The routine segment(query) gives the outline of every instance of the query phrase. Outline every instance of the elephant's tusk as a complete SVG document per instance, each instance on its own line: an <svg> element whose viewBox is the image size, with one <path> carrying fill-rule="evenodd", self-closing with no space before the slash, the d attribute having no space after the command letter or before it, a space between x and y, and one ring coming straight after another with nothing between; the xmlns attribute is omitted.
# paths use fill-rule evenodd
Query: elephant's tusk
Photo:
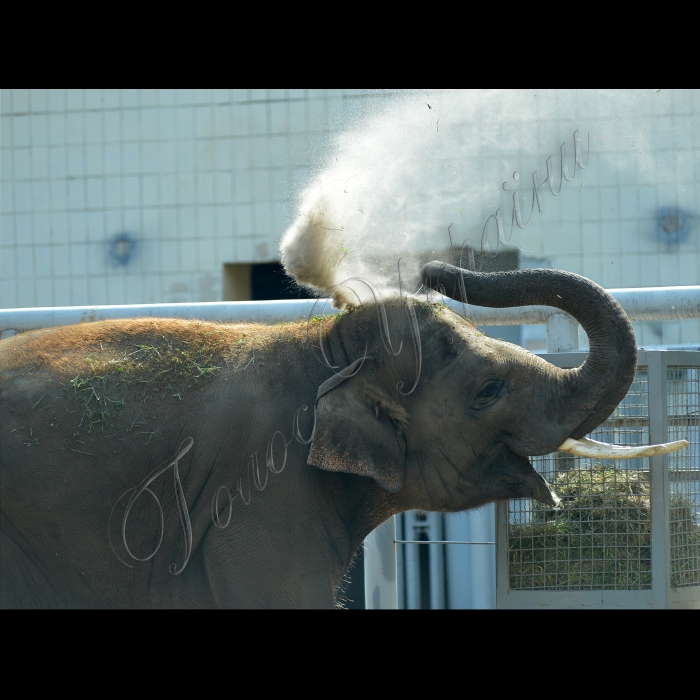
<svg viewBox="0 0 700 700"><path fill-rule="evenodd" d="M689 445L688 440L679 440L671 443L634 447L614 445L583 438L576 440L568 438L557 450L583 457L607 459L622 459L660 455L682 449Z"/></svg>

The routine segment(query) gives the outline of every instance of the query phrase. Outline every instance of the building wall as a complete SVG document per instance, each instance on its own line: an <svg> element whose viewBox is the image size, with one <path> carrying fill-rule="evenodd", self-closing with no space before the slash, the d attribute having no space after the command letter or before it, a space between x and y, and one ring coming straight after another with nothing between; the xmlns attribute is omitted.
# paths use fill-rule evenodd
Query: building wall
<svg viewBox="0 0 700 700"><path fill-rule="evenodd" d="M3 90L0 101L1 226L0 231L0 307L203 301L222 299L225 264L276 261L279 239L293 217L297 194L328 152L334 135L396 96L391 91L327 90L28 90ZM624 124L617 139L595 145L596 155L607 153L608 159L594 158L580 193L547 201L548 214L512 241L522 249L521 258L584 274L609 288L700 283L700 237L697 217L700 212L700 91L665 91L645 117L651 123L659 170L650 180L623 166ZM700 343L700 323L690 322L638 325L641 344ZM695 217L686 240L670 247L658 235L657 211L664 206L680 206ZM124 231L137 243L129 264L119 265L110 256L110 241ZM570 137L570 118L541 127ZM603 113L588 120L595 125L609 118ZM523 172L534 169L522 161Z"/></svg>
<svg viewBox="0 0 700 700"><path fill-rule="evenodd" d="M18 90L2 90L0 135L1 189L0 307L204 301L222 299L224 263L276 261L278 241L290 217L290 202L332 134L352 115L361 114L373 96L367 91L299 90ZM109 256L109 242L120 232L128 232L138 244L130 264L116 265Z"/></svg>
<svg viewBox="0 0 700 700"><path fill-rule="evenodd" d="M668 90L649 99L638 112L624 118L611 114L589 115L580 122L586 123L593 139L602 131L606 131L607 144L599 142L595 145L596 155L582 175L582 188L577 195L578 182L571 183L567 196L556 201L549 197L546 203L558 209L557 216L542 223L540 230L521 232L521 239L534 257L542 257L553 267L581 274L609 289L619 288L700 285L700 94L699 90ZM639 344L647 347L676 345L697 346L700 342L700 320L634 323ZM686 233L680 241L666 240L660 230L659 214L662 209L677 209L686 215ZM640 168L635 151L643 148L653 164L652 168ZM648 133L649 142L642 145L638 136ZM588 345L581 330L581 344Z"/></svg>

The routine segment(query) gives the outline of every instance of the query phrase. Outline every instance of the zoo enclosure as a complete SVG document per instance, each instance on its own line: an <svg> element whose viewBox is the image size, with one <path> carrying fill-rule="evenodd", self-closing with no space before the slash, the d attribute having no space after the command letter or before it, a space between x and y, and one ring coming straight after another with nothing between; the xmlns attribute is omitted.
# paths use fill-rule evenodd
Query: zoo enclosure
<svg viewBox="0 0 700 700"><path fill-rule="evenodd" d="M540 591L523 587L524 576L509 578L509 524L515 511L523 521L531 521L533 512L527 503L516 503L515 510L502 505L498 512L498 603L505 606L565 604L605 604L623 597L634 605L659 604L674 597L679 603L696 593L674 594L671 563L685 556L680 544L671 545L664 528L671 502L671 483L682 484L689 497L697 497L698 487L692 478L694 470L684 467L684 454L651 458L651 486L664 495L652 498L651 569L653 587L641 588L629 598L618 590L574 595L557 587L557 576L570 561L554 561L554 585L543 584ZM371 608L398 608L397 564L411 572L401 596L412 607L421 607L420 575L420 545L430 544L436 555L429 558L429 576L438 584L431 587L429 607L444 607L445 602L440 593L445 583L444 546L473 545L476 550L494 546L492 541L456 541L443 539L442 527L435 514L412 512L402 518L401 538L397 540L395 517L376 530L366 539L365 568L366 607ZM108 319L155 316L225 321L285 321L305 318L324 309L324 300L283 300L268 302L231 302L11 309L0 310L0 338L35 329ZM584 355L568 354L578 348L578 325L573 318L553 308L544 306L491 309L466 305L446 299L446 303L460 313L464 313L479 327L547 323L548 353L568 353L544 357L562 366L578 366L583 360ZM664 367L671 372L690 369L698 374L698 353L683 353L676 358L654 351L642 355L648 362L655 389L646 395L649 412L649 428L628 434L657 442L686 437L678 430L695 428L696 436L691 446L697 452L697 411L685 424L669 422L663 398L680 396L678 392L667 393L668 379L651 367ZM609 290L633 321L700 318L700 286ZM551 461L562 458L550 455L535 462L540 469L551 471ZM698 584L698 565L690 561L690 580ZM675 482L669 481L669 463L682 480ZM421 532L419 541L403 536L408 533ZM488 516L485 509L469 515ZM327 305L325 313L337 313ZM483 522L487 532L493 523Z"/></svg>
<svg viewBox="0 0 700 700"><path fill-rule="evenodd" d="M628 394L608 419L591 434L594 439L626 445L660 444L683 438L691 443L685 450L653 457L611 461L580 459L560 452L532 459L534 466L553 486L563 502L557 510L545 508L527 498L496 505L497 567L497 606L507 608L550 607L700 607L700 437L698 427L700 403L700 353L696 351L643 351L639 353L637 372ZM548 361L562 368L579 367L587 354L574 352L543 355Z"/></svg>
<svg viewBox="0 0 700 700"><path fill-rule="evenodd" d="M626 432L614 416L592 435L606 440L630 444L668 441L684 437L692 443L686 451L653 458L653 497L650 493L653 540L655 579L650 567L644 591L627 596L625 586L613 583L613 593L599 587L598 592L552 593L552 586L542 586L542 591L511 590L509 576L509 554L512 543L508 539L509 506L500 505L498 521L497 571L497 605L502 607L611 605L656 606L700 604L700 588L687 588L700 585L697 557L700 547L688 542L687 533L676 531L673 542L668 541L671 524L679 510L677 495L700 505L700 450L698 434L698 377L700 352L659 352L649 351L640 353L640 363L651 357L652 370L640 366L637 383L650 370L654 378L651 393L641 397L655 422L650 437L649 427ZM483 550L496 543L487 541L450 541L442 537L444 524L437 514L423 514L423 522L416 523L414 513L392 519L373 532L366 540L365 577L367 607L422 607L417 549L429 549L430 607L442 607L445 601L435 594L446 576L445 557L449 555L449 548L468 545L475 552L469 559L480 557L483 578L488 578ZM471 307L467 313L478 326L547 322L547 353L542 357L564 367L581 365L586 355L570 353L578 348L578 327L573 318L549 307L531 307L495 310ZM608 290L621 304L632 321L700 318L700 286ZM558 460L580 475L581 459L549 455L535 461L535 466L546 473L547 461ZM491 525L488 508L468 514L480 516L477 531L488 533ZM520 501L515 507L525 519L530 515L528 503ZM695 583L680 585L680 568L690 569L685 579ZM698 526L700 515L696 506L690 525ZM634 384L623 404L634 401ZM551 563L563 570L570 559ZM680 374L685 374L685 388L678 384ZM448 301L456 310L461 311L461 304ZM684 405L687 416L678 414L679 407ZM406 576L397 576L397 566Z"/></svg>

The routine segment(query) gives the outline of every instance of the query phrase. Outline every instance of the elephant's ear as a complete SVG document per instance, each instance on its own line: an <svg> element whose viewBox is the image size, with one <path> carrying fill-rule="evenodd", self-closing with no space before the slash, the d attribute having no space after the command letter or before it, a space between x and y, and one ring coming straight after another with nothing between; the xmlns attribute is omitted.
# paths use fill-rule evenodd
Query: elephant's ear
<svg viewBox="0 0 700 700"><path fill-rule="evenodd" d="M307 462L326 471L334 471L373 477L385 490L395 493L401 490L403 484L406 441L402 433L408 424L409 416L405 409L380 389L371 385L362 385L352 381L343 383L320 398L316 407L316 423L312 445Z"/></svg>

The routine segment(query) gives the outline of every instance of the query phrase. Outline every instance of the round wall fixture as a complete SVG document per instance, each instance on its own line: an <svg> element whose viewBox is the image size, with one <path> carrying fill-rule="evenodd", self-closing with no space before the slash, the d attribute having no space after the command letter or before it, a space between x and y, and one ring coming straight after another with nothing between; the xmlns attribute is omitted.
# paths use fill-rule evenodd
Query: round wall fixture
<svg viewBox="0 0 700 700"><path fill-rule="evenodd" d="M679 209L674 207L664 207L659 210L658 221L658 228L660 239L664 242L669 244L678 243L686 238L690 227L690 217Z"/></svg>
<svg viewBox="0 0 700 700"><path fill-rule="evenodd" d="M134 254L136 249L136 242L126 231L115 235L110 242L109 253L110 257L115 264L124 266L128 265Z"/></svg>

